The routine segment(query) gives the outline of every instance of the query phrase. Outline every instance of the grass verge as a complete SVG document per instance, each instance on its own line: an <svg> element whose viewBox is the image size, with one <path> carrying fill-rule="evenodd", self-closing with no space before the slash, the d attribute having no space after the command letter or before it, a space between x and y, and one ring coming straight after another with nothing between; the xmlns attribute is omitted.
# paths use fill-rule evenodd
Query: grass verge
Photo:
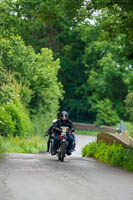
<svg viewBox="0 0 133 200"><path fill-rule="evenodd" d="M44 138L40 136L34 136L29 138L17 137L13 138L15 137L0 137L1 154L2 153L37 153L41 152L46 151L47 142L47 138Z"/></svg>
<svg viewBox="0 0 133 200"><path fill-rule="evenodd" d="M100 132L95 132L84 130L76 130L75 134L85 135L96 136L98 136L96 135Z"/></svg>

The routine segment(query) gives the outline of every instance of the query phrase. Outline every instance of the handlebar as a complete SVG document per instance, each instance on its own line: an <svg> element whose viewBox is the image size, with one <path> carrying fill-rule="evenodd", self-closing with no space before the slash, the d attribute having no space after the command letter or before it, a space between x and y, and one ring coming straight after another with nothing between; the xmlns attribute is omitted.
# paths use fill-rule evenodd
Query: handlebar
<svg viewBox="0 0 133 200"><path fill-rule="evenodd" d="M57 127L55 127L54 130L61 132L61 130Z"/></svg>

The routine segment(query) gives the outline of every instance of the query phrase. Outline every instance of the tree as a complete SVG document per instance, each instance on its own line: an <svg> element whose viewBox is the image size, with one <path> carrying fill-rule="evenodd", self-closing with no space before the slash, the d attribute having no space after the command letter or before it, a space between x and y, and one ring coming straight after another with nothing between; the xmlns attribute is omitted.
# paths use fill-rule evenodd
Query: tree
<svg viewBox="0 0 133 200"><path fill-rule="evenodd" d="M70 114L77 112L79 106L76 104L77 98L80 99L80 95L75 91L78 86L81 85L85 76L84 71L84 65L80 62L82 62L82 53L81 53L84 49L84 43L80 39L78 33L74 28L78 21L81 21L82 15L84 19L83 11L81 13L81 8L84 2L80 0L76 1L68 1L64 0L60 1L56 0L48 1L33 1L35 2L28 1L26 2L22 0L10 3L12 1L8 1L4 2L7 8L6 10L1 9L1 11L5 17L3 21L3 28L8 25L8 32L6 32L7 35L14 34L18 34L22 36L26 43L32 45L35 49L36 52L40 52L42 47L47 47L53 50L55 58L59 57L60 59L61 67L60 71L59 78L62 82L64 86L65 91L65 96L64 101L62 104L63 109L67 109L70 110ZM17 29L12 29L13 24L12 23L12 19L16 22L17 26L14 27ZM24 59L18 67L23 66L20 68L24 69ZM16 71L14 76L19 76L19 75ZM75 78L73 82L73 74L75 74ZM72 101L75 102L72 107ZM8 18L6 17L8 13ZM8 22L11 20L11 23ZM3 6L1 3L1 7ZM7 63L8 66L8 60Z"/></svg>
<svg viewBox="0 0 133 200"><path fill-rule="evenodd" d="M88 78L84 82L79 89L80 92L82 92L81 101L84 106L84 110L86 110L90 116L90 120L94 121L97 114L97 101L101 101L106 98L111 100L112 104L112 108L116 111L119 117L126 117L125 115L124 100L128 92L129 87L131 86L129 77L132 72L131 63L125 56L123 56L125 36L123 35L119 36L112 41L100 40L101 29L97 29L97 25L92 25L88 26L84 25L80 28L81 34L81 38L84 42L86 44L85 49L85 53L82 55L84 64L85 64L86 68L85 72Z"/></svg>
<svg viewBox="0 0 133 200"><path fill-rule="evenodd" d="M98 125L107 125L112 126L117 124L120 120L115 110L112 109L112 104L110 100L108 99L103 99L102 101L98 101L97 104L97 109L96 122L94 122Z"/></svg>
<svg viewBox="0 0 133 200"><path fill-rule="evenodd" d="M21 95L22 101L32 114L43 113L44 117L44 111L48 110L53 113L55 105L55 113L59 108L59 102L62 96L62 87L58 80L63 84L65 92L63 101L61 101L61 109L68 110L73 121L88 121L95 122L98 113L97 102L103 102L105 98L112 102L112 109L116 112L119 117L123 117L125 112L124 101L129 89L132 90L132 84L133 80L131 75L132 71L132 31L127 20L131 19L132 15L132 7L121 5L118 0L90 0L92 1L74 0L70 1L66 0L38 0L31 1L19 0L15 1L11 0L4 0L0 2L0 10L2 22L0 31L2 38L10 38L5 41L2 39L1 47L2 49L2 61L6 69L12 71L17 81L22 84ZM10 35L17 35L21 35L26 44L19 40L11 39ZM58 90L54 99L54 90ZM50 118L48 112L45 112L46 116ZM93 24L90 24L90 19L93 19ZM51 51L45 48L53 49ZM50 67L47 66L50 61ZM123 0L124 4L127 1Z"/></svg>
<svg viewBox="0 0 133 200"><path fill-rule="evenodd" d="M126 97L125 100L125 105L126 111L128 114L131 121L133 120L133 91L130 91Z"/></svg>
<svg viewBox="0 0 133 200"><path fill-rule="evenodd" d="M132 0L121 0L123 1L115 0L100 0L94 1L96 0L86 1L86 6L89 14L90 13L95 13L93 12L99 13L100 18L97 20L100 21L100 26L101 26L103 30L102 32L102 36L107 39L113 40L114 38L118 36L118 34L123 34L123 32L126 36L126 42L125 40L126 48L125 55L130 59L132 59L133 57L132 53L133 41L133 22L132 24L133 16L133 7ZM105 33L106 31L106 35Z"/></svg>
<svg viewBox="0 0 133 200"><path fill-rule="evenodd" d="M59 107L59 101L62 97L62 85L58 81L57 77L60 66L59 60L54 60L53 58L52 51L47 49L42 49L40 53L36 54L31 46L26 46L21 38L12 36L10 39L2 39L0 42L0 52L2 56L1 59L4 69L8 72L12 73L17 81L21 86L20 91L21 99L31 114L31 118L34 118L34 115L38 115L38 121L42 116L42 120L50 121L56 117Z"/></svg>
<svg viewBox="0 0 133 200"><path fill-rule="evenodd" d="M14 136L19 135L27 137L33 134L33 130L31 124L31 122L28 111L26 110L24 105L22 103L20 97L20 91L17 89L20 88L19 84L15 81L12 75L4 69L2 63L0 63L0 88L0 135L5 136Z"/></svg>
<svg viewBox="0 0 133 200"><path fill-rule="evenodd" d="M84 0L74 0L70 1L64 0L36 0L32 1L18 0L17 1L11 0L4 0L0 2L1 24L1 34L5 36L14 34L15 35L19 34L24 40L28 45L32 45L38 53L40 49L46 47L51 49L55 52L60 50L61 42L58 35L63 34L65 28L69 29L72 25L78 18L80 9L83 4ZM69 28L68 26L69 23Z"/></svg>

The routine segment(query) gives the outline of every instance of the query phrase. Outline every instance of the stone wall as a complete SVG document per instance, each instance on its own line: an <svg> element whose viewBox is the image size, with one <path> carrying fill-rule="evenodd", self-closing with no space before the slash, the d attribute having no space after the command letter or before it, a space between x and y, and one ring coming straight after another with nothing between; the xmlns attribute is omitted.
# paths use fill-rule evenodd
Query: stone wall
<svg viewBox="0 0 133 200"><path fill-rule="evenodd" d="M90 124L80 123L74 123L75 129L78 130L85 130L95 132L99 132L103 131L104 132L108 132L115 133L116 132L116 128L111 127L107 126L99 126Z"/></svg>
<svg viewBox="0 0 133 200"><path fill-rule="evenodd" d="M130 138L124 135L122 135L106 132L100 132L97 136L97 141L104 142L111 145L115 142L113 141L116 141L116 143L120 144L125 148L133 148L133 139Z"/></svg>
<svg viewBox="0 0 133 200"><path fill-rule="evenodd" d="M90 124L78 123L74 123L75 129L78 130L85 130L95 132L99 132L97 136L97 141L106 142L104 143L110 144L110 145L114 143L115 140L117 142L115 143L122 144L123 147L128 148L133 148L133 140L132 138L128 136L128 133L126 136L126 132L124 135L119 135L117 132L116 134L117 130L117 129L112 127L106 126L99 126Z"/></svg>

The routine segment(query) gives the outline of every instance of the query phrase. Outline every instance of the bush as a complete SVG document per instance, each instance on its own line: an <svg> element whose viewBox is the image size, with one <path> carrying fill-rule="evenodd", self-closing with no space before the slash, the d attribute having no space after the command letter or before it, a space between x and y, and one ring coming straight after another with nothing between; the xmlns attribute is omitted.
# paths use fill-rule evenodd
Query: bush
<svg viewBox="0 0 133 200"><path fill-rule="evenodd" d="M15 128L16 122L12 120L12 119L11 117L5 109L4 107L0 106L0 135L5 136L6 136L6 137L10 135L13 136L15 132Z"/></svg>
<svg viewBox="0 0 133 200"><path fill-rule="evenodd" d="M133 171L133 150L129 149L127 150L126 151L124 156L123 165L125 169Z"/></svg>
<svg viewBox="0 0 133 200"><path fill-rule="evenodd" d="M33 129L31 125L31 122L29 116L27 112L19 100L18 100L13 103L11 103L5 106L6 111L14 123L15 127L14 136L18 135L19 136L25 136L23 137L31 136L33 133Z"/></svg>
<svg viewBox="0 0 133 200"><path fill-rule="evenodd" d="M105 152L105 162L107 162L112 165L115 166L122 166L122 165L124 158L124 147L123 149L122 145L118 145L114 143L112 146L107 146L108 151Z"/></svg>
<svg viewBox="0 0 133 200"><path fill-rule="evenodd" d="M92 143L85 146L82 150L82 156L93 157L95 152L96 152L97 147L96 143L92 142Z"/></svg>
<svg viewBox="0 0 133 200"><path fill-rule="evenodd" d="M4 85L2 84L7 84L8 82L8 78L7 73L5 69L3 69L3 66L0 59L0 86Z"/></svg>
<svg viewBox="0 0 133 200"><path fill-rule="evenodd" d="M125 169L133 171L133 150L129 149L126 149L122 147L122 145L114 143L113 145L108 145L104 143L101 143L93 142L85 146L82 150L82 156L91 157L93 156L94 157L104 162L112 165L113 166L117 166L125 168Z"/></svg>

